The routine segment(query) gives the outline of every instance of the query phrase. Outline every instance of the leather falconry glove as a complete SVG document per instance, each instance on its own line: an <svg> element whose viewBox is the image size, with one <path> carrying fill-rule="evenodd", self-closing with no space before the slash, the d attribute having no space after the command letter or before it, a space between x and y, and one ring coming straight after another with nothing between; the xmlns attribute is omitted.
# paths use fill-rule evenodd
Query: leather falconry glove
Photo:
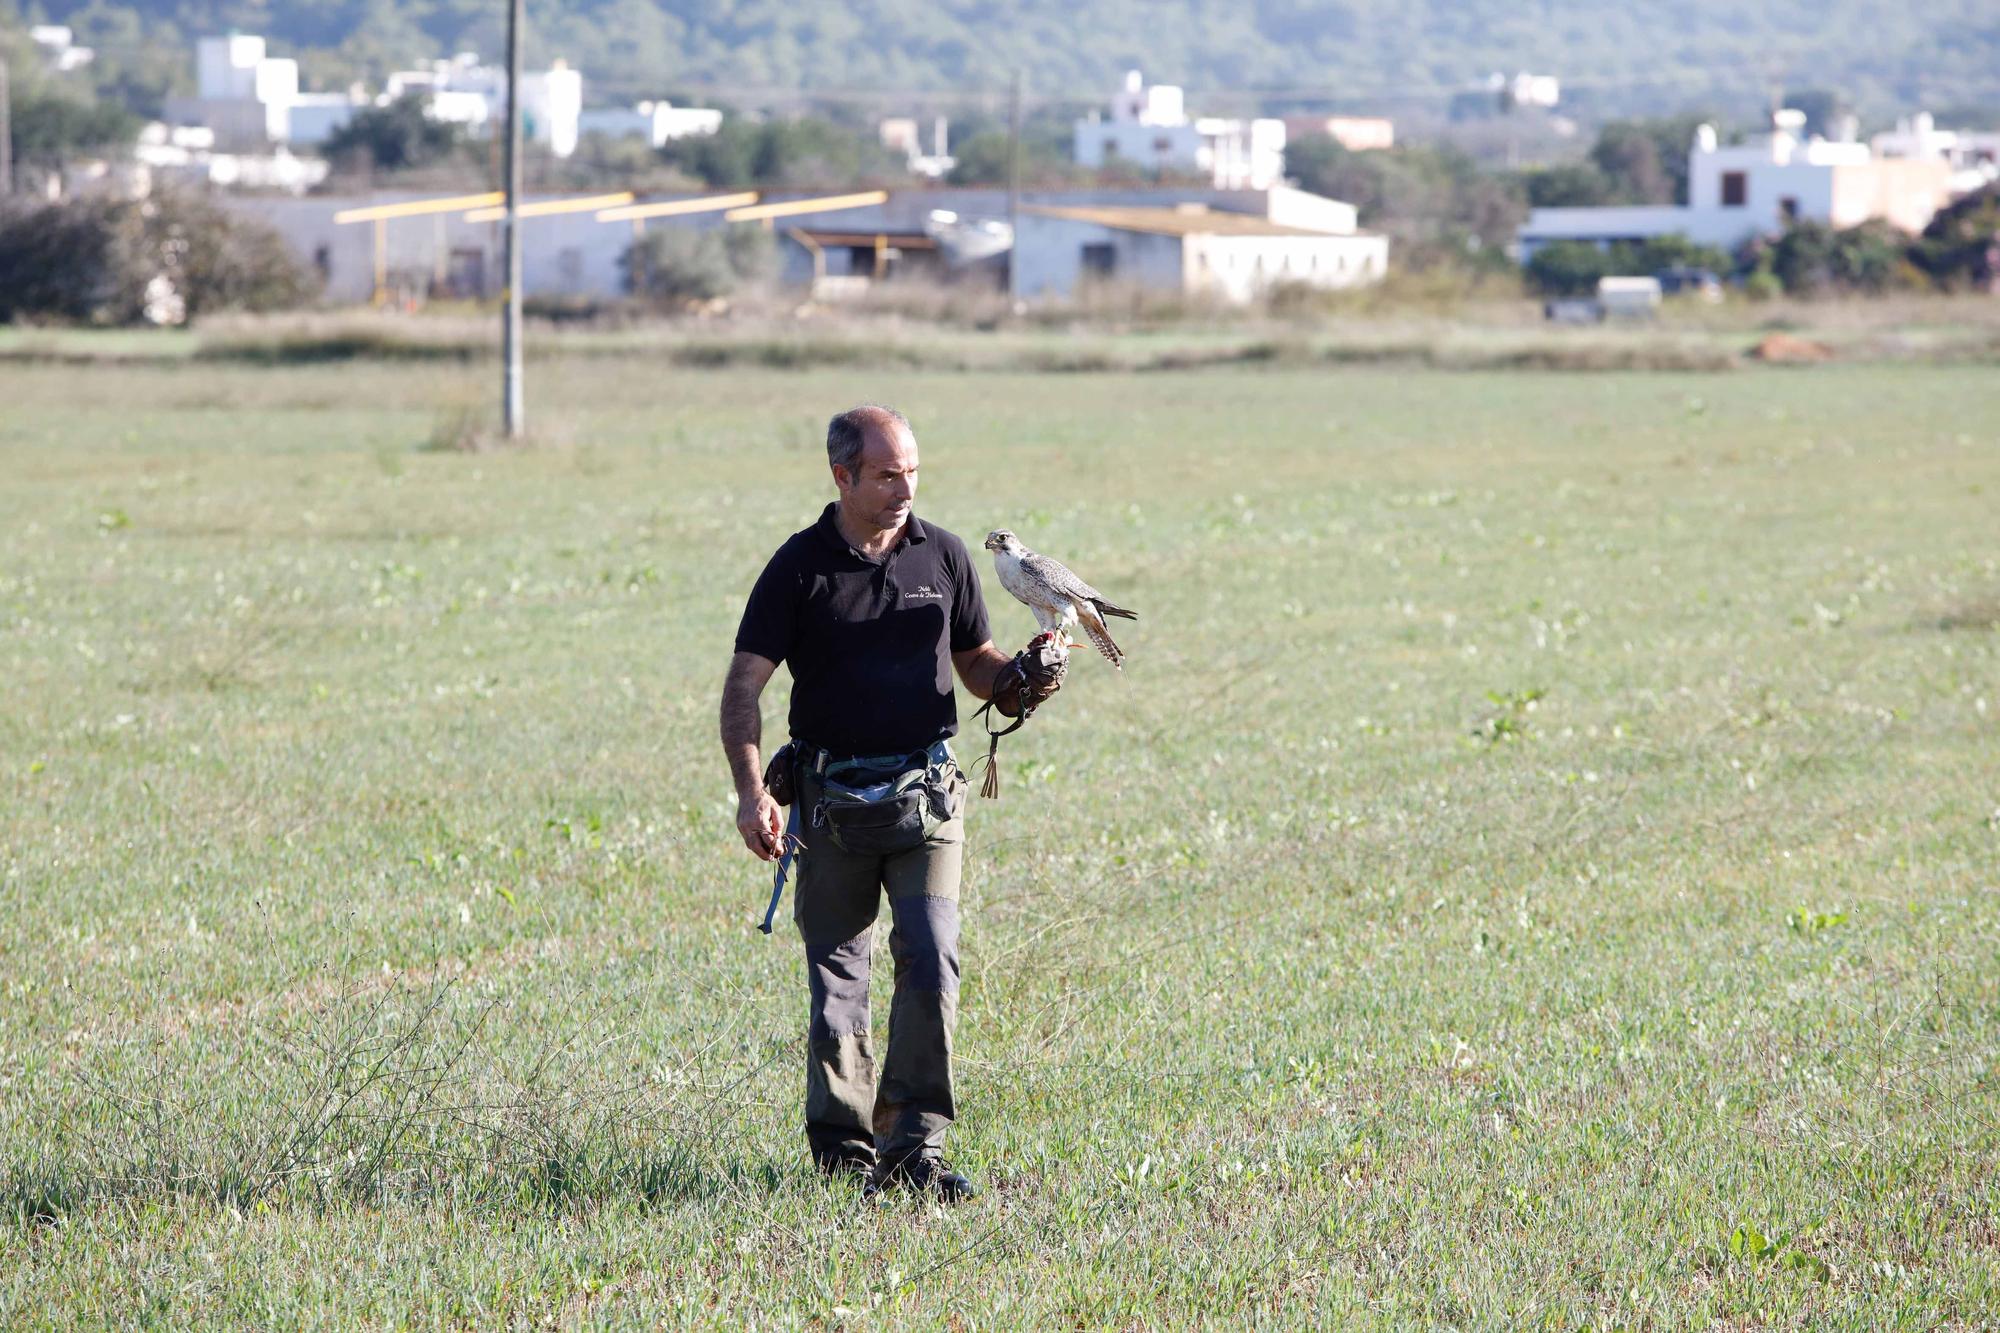
<svg viewBox="0 0 2000 1333"><path fill-rule="evenodd" d="M1034 711L1060 688L1067 666L1067 656L1051 636L1043 634L996 672L988 702L978 711L983 714L989 709L1015 721L997 732L988 721L989 747L980 795L985 798L997 798L999 789L997 753L1000 738L1020 728Z"/></svg>
<svg viewBox="0 0 2000 1333"><path fill-rule="evenodd" d="M990 698L995 710L1008 717L1019 718L1024 712L1031 713L1061 688L1068 664L1067 655L1058 649L1053 638L1042 636L1002 667L995 677Z"/></svg>

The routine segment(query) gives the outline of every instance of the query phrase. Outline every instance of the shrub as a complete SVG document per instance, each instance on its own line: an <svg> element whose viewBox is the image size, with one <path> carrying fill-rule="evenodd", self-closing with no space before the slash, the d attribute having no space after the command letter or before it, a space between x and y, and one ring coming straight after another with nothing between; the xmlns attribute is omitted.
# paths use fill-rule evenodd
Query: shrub
<svg viewBox="0 0 2000 1333"><path fill-rule="evenodd" d="M621 260L626 276L626 288L631 294L658 303L680 306L731 295L742 285L769 277L775 269L776 249L770 234L753 225L719 228L666 227L653 230L627 250Z"/></svg>
<svg viewBox="0 0 2000 1333"><path fill-rule="evenodd" d="M0 210L0 321L41 320L96 324L177 323L219 310L272 310L300 304L311 296L312 281L275 231L261 223L230 213L204 197L186 192L162 192L145 201L86 198Z"/></svg>
<svg viewBox="0 0 2000 1333"><path fill-rule="evenodd" d="M1836 230L1819 221L1796 221L1768 249L1768 266L1789 293L1807 295L1838 291L1855 291L1878 294L1904 282L1905 240L1885 222L1871 220L1851 228Z"/></svg>
<svg viewBox="0 0 2000 1333"><path fill-rule="evenodd" d="M1525 268L1529 284L1540 294L1555 296L1585 295L1595 290L1598 279L1607 276L1647 276L1672 267L1708 269L1720 275L1733 271L1729 256L1718 249L1697 244L1677 233L1635 242L1618 242L1603 248L1587 241L1557 241L1538 249Z"/></svg>
<svg viewBox="0 0 2000 1333"><path fill-rule="evenodd" d="M1610 272L1610 256L1590 241L1553 241L1537 249L1526 265L1526 278L1536 291L1549 296L1572 296L1594 292L1599 280Z"/></svg>

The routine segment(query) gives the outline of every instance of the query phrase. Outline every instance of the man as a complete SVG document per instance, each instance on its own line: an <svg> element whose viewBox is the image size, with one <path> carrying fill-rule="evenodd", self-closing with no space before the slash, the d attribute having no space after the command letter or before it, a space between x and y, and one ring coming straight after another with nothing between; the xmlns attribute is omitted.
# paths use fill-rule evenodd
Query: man
<svg viewBox="0 0 2000 1333"><path fill-rule="evenodd" d="M959 976L958 907L966 781L942 743L958 730L952 678L1011 718L1059 689L1064 662L1051 646L1010 659L993 647L974 561L960 538L913 515L919 449L906 418L889 407L862 406L832 418L827 435L828 462L838 495L814 524L784 542L758 578L741 621L721 703L721 736L738 797L737 828L750 852L767 861L778 859L792 833L761 773L761 691L782 661L794 679L789 721L798 759L773 785L790 785L800 849L793 915L805 943L810 999L805 1130L815 1161L826 1174L863 1179L870 1194L898 1184L956 1201L974 1193L972 1184L942 1161L942 1138L955 1113L950 1057ZM874 856L837 844L821 803L836 772L889 773L924 766L937 781L941 820L911 848ZM894 985L887 1050L878 1086L872 1049L868 996L874 924L885 891L892 915Z"/></svg>

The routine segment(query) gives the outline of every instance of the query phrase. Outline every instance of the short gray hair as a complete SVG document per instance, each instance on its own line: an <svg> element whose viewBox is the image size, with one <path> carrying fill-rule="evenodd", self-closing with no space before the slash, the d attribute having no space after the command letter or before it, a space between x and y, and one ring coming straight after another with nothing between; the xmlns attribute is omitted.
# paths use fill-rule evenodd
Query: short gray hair
<svg viewBox="0 0 2000 1333"><path fill-rule="evenodd" d="M837 415L830 420L827 433L827 452L830 466L846 468L853 479L869 428L887 429L897 425L914 436L908 421L897 409L877 404L864 404Z"/></svg>

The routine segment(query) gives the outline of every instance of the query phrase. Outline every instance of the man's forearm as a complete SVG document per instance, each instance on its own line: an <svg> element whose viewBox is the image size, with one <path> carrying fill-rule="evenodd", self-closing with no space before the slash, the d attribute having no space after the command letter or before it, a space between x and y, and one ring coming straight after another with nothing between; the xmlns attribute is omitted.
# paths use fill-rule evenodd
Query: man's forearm
<svg viewBox="0 0 2000 1333"><path fill-rule="evenodd" d="M967 662L960 671L960 677L968 692L983 701L992 698L994 681L999 672L1011 659L989 645L983 653Z"/></svg>
<svg viewBox="0 0 2000 1333"><path fill-rule="evenodd" d="M725 684L722 698L720 724L721 739L738 797L753 793L761 787L761 712L757 696L733 673Z"/></svg>

